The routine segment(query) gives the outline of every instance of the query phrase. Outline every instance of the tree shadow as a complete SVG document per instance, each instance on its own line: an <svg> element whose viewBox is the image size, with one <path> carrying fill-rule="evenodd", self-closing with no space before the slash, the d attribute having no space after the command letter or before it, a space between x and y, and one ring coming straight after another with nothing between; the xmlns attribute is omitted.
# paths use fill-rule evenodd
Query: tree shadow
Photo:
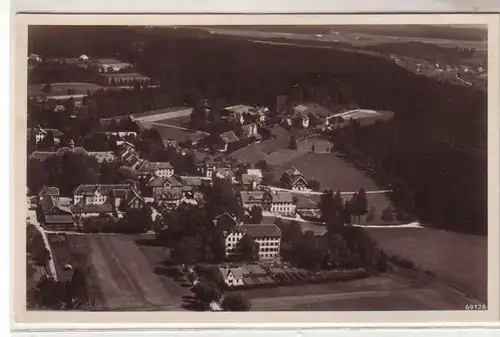
<svg viewBox="0 0 500 337"><path fill-rule="evenodd" d="M135 242L137 245L146 246L163 247L164 245L159 242L156 238L143 238L135 240Z"/></svg>
<svg viewBox="0 0 500 337"><path fill-rule="evenodd" d="M177 269L171 267L159 266L154 269L154 273L158 275L161 275L169 277L174 279L177 280L182 276Z"/></svg>

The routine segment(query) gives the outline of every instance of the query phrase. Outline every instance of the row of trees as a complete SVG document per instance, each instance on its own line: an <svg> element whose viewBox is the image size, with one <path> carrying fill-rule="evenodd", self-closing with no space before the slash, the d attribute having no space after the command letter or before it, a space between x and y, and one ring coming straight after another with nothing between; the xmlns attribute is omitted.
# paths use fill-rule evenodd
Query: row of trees
<svg viewBox="0 0 500 337"><path fill-rule="evenodd" d="M36 309L69 310L78 308L82 305L87 304L89 300L89 296L86 277L89 273L82 267L75 267L69 280L65 281L56 281L53 279L44 276L37 282L35 286L27 289L27 308Z"/></svg>
<svg viewBox="0 0 500 337"><path fill-rule="evenodd" d="M82 231L88 233L113 233L136 234L144 233L153 229L153 224L151 210L149 207L145 207L138 209L127 209L122 219L114 216L104 214L94 217L83 218L81 222L82 224Z"/></svg>
<svg viewBox="0 0 500 337"><path fill-rule="evenodd" d="M332 134L336 150L346 153L349 160L360 163L377 172L376 177L381 185L389 186L394 192L392 195L394 202L408 213L417 215L424 223L443 228L478 234L485 234L487 229L486 210L486 153L472 144L466 145L466 137L443 139L443 135L426 138L425 132L409 134L403 131L405 127L395 121L391 123L378 123L371 126L361 127L353 125ZM467 179L463 178L467 171ZM470 130L474 132L472 125Z"/></svg>
<svg viewBox="0 0 500 337"><path fill-rule="evenodd" d="M383 252L379 249L374 240L367 234L363 228L357 227L345 226L342 224L334 223L328 224L328 232L323 236L315 236L313 232L309 231L303 232L299 223L293 222L288 224L278 221L278 225L282 228L283 235L282 252L282 257L287 261L301 268L316 271L323 269L346 269L361 268L376 272L385 272L387 266L386 257Z"/></svg>

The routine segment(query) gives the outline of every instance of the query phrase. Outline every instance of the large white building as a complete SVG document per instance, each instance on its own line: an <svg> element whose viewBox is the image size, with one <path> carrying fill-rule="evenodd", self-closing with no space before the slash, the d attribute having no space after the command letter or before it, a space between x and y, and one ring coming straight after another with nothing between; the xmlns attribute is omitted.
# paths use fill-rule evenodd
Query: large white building
<svg viewBox="0 0 500 337"><path fill-rule="evenodd" d="M281 232L280 228L274 224L237 224L234 228L226 237L226 255L230 256L240 253L239 241L246 235L248 235L254 240L258 247L258 256L259 260L266 260L279 258L280 254Z"/></svg>

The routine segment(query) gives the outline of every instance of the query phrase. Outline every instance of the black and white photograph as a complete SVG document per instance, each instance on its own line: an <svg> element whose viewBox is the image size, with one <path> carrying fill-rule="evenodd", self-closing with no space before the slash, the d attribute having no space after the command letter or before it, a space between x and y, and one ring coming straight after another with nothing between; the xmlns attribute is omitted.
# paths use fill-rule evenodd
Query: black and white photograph
<svg viewBox="0 0 500 337"><path fill-rule="evenodd" d="M15 167L25 178L22 206L25 211L25 281L25 307L28 312L249 312L333 311L342 312L401 311L488 311L488 93L488 24L414 24L364 24L361 18L354 24L323 24L201 25L186 25L35 24L28 27L22 64L28 77L18 79L26 89L22 111L26 145L25 166Z"/></svg>

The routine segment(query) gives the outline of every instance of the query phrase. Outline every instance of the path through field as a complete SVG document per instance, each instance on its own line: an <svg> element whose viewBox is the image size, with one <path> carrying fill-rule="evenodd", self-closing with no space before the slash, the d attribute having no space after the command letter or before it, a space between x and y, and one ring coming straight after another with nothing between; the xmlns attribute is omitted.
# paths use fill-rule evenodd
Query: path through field
<svg viewBox="0 0 500 337"><path fill-rule="evenodd" d="M90 258L97 275L101 289L104 295L107 307L111 309L144 308L154 309L158 308L174 310L180 310L181 300L166 291L158 277L153 271L145 256L132 240L123 236L95 236L88 237L92 254Z"/></svg>

